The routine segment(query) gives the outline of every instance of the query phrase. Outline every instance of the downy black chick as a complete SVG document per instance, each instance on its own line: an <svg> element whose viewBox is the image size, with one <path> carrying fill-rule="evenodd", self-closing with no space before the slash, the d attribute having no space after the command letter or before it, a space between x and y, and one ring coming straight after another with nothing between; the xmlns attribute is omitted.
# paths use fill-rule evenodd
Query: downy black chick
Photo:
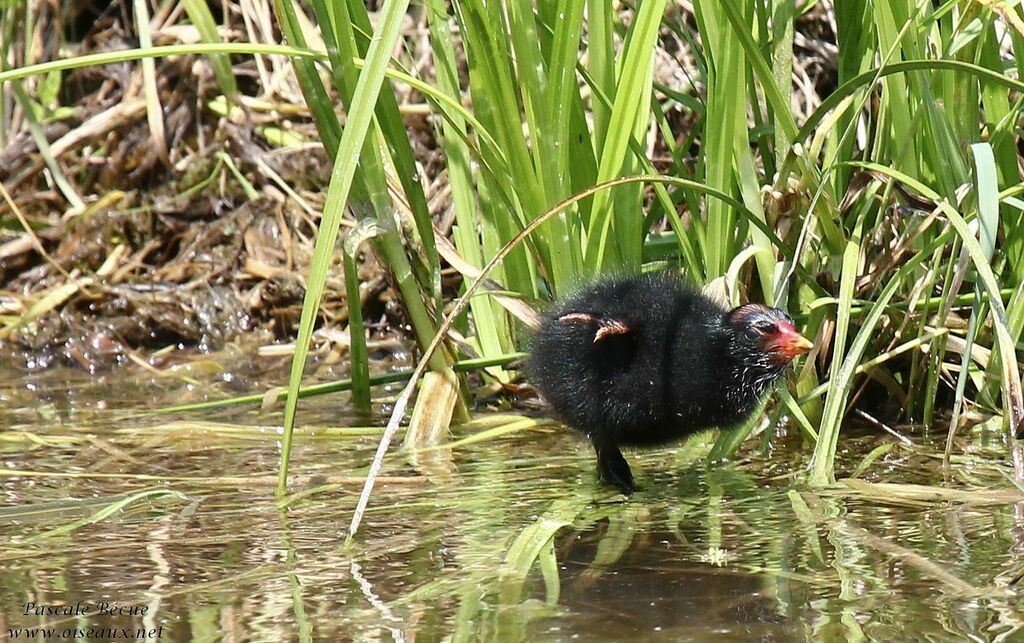
<svg viewBox="0 0 1024 643"><path fill-rule="evenodd" d="M546 315L531 345L527 369L529 379L567 424L588 435L596 451L600 478L630 495L636 488L630 468L618 447L664 444L713 427L727 428L745 421L784 373L791 359L812 349L812 344L795 330L793 320L782 310L751 303L728 310L669 274L655 273L644 275L606 278L576 292Z"/></svg>

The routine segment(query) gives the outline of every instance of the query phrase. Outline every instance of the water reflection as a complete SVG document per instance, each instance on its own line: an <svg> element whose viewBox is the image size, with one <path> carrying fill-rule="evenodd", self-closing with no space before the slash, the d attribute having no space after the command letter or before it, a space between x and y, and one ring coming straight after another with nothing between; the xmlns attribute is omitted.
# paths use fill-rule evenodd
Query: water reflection
<svg viewBox="0 0 1024 643"><path fill-rule="evenodd" d="M74 404L56 394L56 383L32 382L53 404L44 412L24 406L4 415L0 443L3 506L0 510L0 632L10 640L28 639L22 627L122 629L134 639L193 640L795 640L1012 639L1021 635L1020 601L1011 581L1023 570L1014 490L1006 487L1001 451L979 435L962 445L945 482L933 449L895 445L864 469L864 484L813 492L791 482L808 455L799 444L773 438L770 459L752 442L741 462L709 469L704 463L705 443L635 455L642 491L627 502L593 482L592 455L574 434L542 428L465 445L443 460L450 474L426 483L399 453L391 457L358 542L346 549L342 537L378 436L376 430L337 432L339 400L331 397L304 403L301 420L311 428L297 436L294 494L284 504L272 493L280 417L244 408L189 418L131 417L104 410L89 400L110 399L113 390L77 389ZM852 472L886 437L848 435L842 469ZM37 613L24 605L89 606L89 614ZM920 495L941 482L955 496ZM3 395L23 402L30 397L25 386ZM99 613L103 601L136 609ZM168 402L181 395L165 384Z"/></svg>
<svg viewBox="0 0 1024 643"><path fill-rule="evenodd" d="M571 535L560 549L562 587L560 605L566 610L566 615L547 627L549 632L581 631L602 632L617 640L662 638L666 640L702 639L732 637L744 640L792 640L799 631L790 614L781 613L775 580L769 576L738 571L727 566L693 561L689 548L673 532L644 531L624 550L615 562L602 563L602 546L612 525L606 524L593 530ZM805 595L803 583L785 580L787 599Z"/></svg>

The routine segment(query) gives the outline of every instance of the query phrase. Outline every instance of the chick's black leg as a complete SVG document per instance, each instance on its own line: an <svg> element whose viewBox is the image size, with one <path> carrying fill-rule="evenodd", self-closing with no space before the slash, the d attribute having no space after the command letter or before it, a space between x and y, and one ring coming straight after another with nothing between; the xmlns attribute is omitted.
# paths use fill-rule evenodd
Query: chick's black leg
<svg viewBox="0 0 1024 643"><path fill-rule="evenodd" d="M629 495L637 490L629 466L621 452L616 446L594 442L594 446L597 454L599 477L601 481L614 485L625 495Z"/></svg>

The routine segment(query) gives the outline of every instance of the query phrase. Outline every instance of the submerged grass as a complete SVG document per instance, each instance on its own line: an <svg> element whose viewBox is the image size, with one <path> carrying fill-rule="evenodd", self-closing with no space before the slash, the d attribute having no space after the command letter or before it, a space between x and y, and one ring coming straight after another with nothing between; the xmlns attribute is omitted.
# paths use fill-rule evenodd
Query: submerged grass
<svg viewBox="0 0 1024 643"><path fill-rule="evenodd" d="M0 509L0 592L11 628L25 624L21 606L39 593L66 605L99 600L99 591L114 592L119 602L147 605L154 618L180 621L175 637L230 632L277 640L302 627L315 638L373 635L387 628L395 638L449 636L458 640L524 640L578 633L581 638L625 640L700 638L723 630L766 633L788 640L850 639L857 630L868 640L891 640L910 630L936 632L936 639L1013 635L1024 625L1013 580L1019 573L1016 487L999 488L1005 466L996 430L959 436L950 477L944 478L939 441L887 442L887 453L877 453L878 438L860 431L837 457L840 483L824 491L793 484L788 477L805 457L798 440L776 440L760 449L752 439L740 447L740 463L722 467L706 463L714 441L708 436L662 451L637 454L649 487L628 501L592 480L589 452L563 431L509 435L457 445L457 471L450 481L434 481L395 464L366 515L367 535L351 547L339 547L339 520L352 512L362 478L331 473L365 470L377 438L329 426L338 414L334 400L324 397L306 407L313 429L297 431L293 493L279 498L273 469L279 448L277 426L249 426L254 413L240 408L219 423L138 418L86 427L75 434L103 440L95 451L61 442L66 417L37 422L38 449L26 453L6 451L3 488L17 506ZM461 439L534 419L488 414L452 430ZM124 383L87 383L74 394L105 399ZM863 465L863 480L845 480L846 473ZM117 451L130 453L131 461L107 457Z"/></svg>

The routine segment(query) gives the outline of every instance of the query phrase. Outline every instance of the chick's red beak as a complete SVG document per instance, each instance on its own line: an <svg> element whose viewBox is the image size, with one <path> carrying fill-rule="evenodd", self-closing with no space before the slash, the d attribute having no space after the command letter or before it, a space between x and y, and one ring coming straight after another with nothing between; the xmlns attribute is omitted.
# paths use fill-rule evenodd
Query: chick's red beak
<svg viewBox="0 0 1024 643"><path fill-rule="evenodd" d="M798 332L793 325L786 321L778 322L776 332L769 336L765 343L766 349L771 353L786 361L790 360L798 355L808 353L813 347L813 343Z"/></svg>

